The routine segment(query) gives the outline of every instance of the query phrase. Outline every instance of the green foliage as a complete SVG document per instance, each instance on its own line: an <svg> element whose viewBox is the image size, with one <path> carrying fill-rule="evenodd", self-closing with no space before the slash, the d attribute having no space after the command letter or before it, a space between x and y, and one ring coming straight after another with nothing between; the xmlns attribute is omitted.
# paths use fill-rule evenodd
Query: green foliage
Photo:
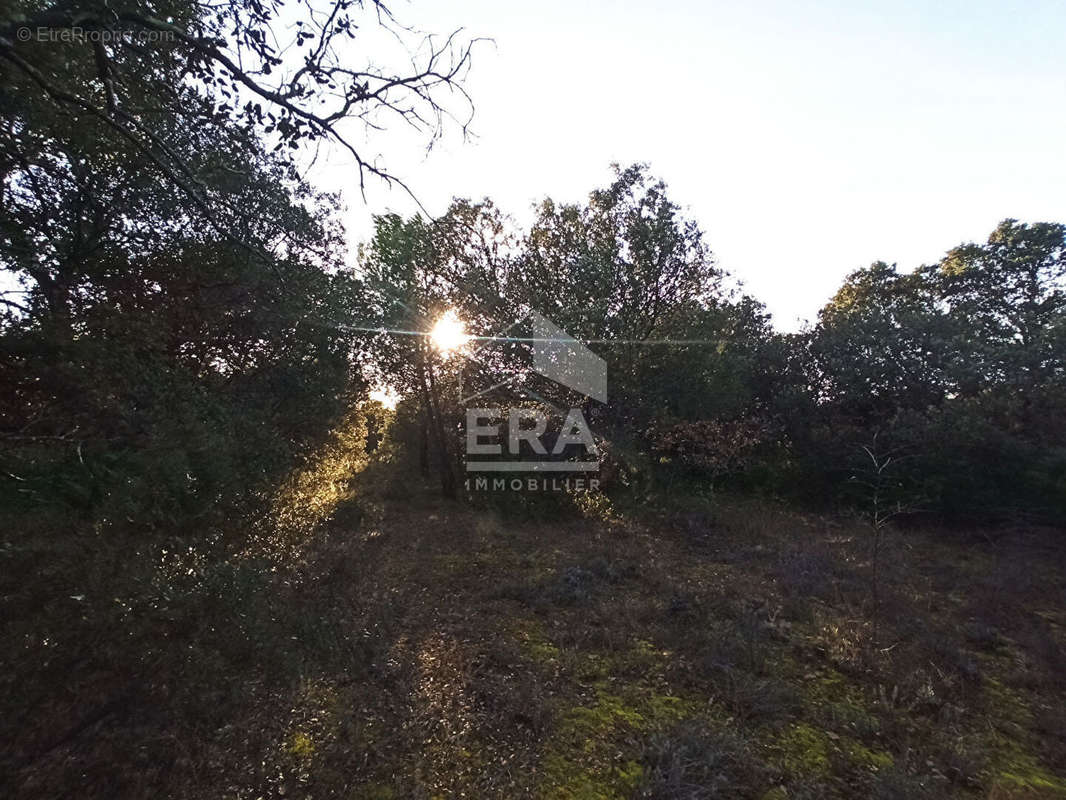
<svg viewBox="0 0 1066 800"><path fill-rule="evenodd" d="M810 336L808 373L818 402L810 417L788 425L804 472L821 476L822 496L838 494L859 446L876 434L897 461L892 475L916 505L953 516L986 517L1022 514L1051 520L1066 510L1062 476L1066 463L1066 431L1061 410L1066 399L1066 350L1061 337L1066 313L1066 226L1044 223L1025 225L1009 219L996 228L985 245L967 244L950 251L940 264L904 274L881 262L853 274L824 311Z"/></svg>
<svg viewBox="0 0 1066 800"><path fill-rule="evenodd" d="M359 301L358 284L341 269L343 249L334 200L291 178L286 163L269 154L249 131L207 119L192 127L180 115L160 114L141 124L142 130L159 139L196 179L198 198L174 190L169 177L144 151L97 117L70 115L30 89L17 71L6 75L0 91L11 99L0 134L4 202L0 220L0 266L5 274L4 313L0 320L0 455L6 464L0 486L5 502L34 507L60 504L85 517L171 524L254 498L325 433L354 390L350 338L336 323L352 316ZM81 84L93 80L92 64L73 58L57 67L62 80ZM158 102L160 73L128 86L139 104ZM192 113L211 99L185 89L177 99Z"/></svg>
<svg viewBox="0 0 1066 800"><path fill-rule="evenodd" d="M776 334L759 302L728 290L699 229L670 200L665 186L637 165L616 171L611 186L591 193L586 204L561 205L545 199L527 233L516 232L489 202L457 201L446 215L433 223L382 216L363 263L374 293L377 325L400 330L425 330L443 309L454 308L475 334L500 332L530 309L540 310L607 360L611 400L604 406L584 404L593 427L604 439L603 484L610 492L644 502L677 485L723 484L786 494L806 501L866 504L860 477L864 446L876 438L893 464L888 480L896 507L960 516L1027 514L1049 519L1066 509L1066 428L1062 411L1066 390L1066 262L1063 225L1003 222L985 244L956 247L940 262L906 274L881 261L853 273L822 311L817 326L801 334ZM461 410L446 399L462 385L488 386L528 375L529 350L517 343L480 348L477 358L430 365L417 337L379 336L371 351L386 380L419 399L423 430L418 448L438 464L451 463L461 447ZM537 392L563 408L581 400L561 387L536 385ZM426 369L437 379L436 395L424 389ZM446 447L427 444L434 425Z"/></svg>

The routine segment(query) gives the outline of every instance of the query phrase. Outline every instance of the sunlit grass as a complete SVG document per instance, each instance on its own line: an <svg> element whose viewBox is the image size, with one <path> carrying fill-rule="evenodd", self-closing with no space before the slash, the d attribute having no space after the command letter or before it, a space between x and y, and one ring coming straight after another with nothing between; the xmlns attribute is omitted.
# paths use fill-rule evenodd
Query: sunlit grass
<svg viewBox="0 0 1066 800"><path fill-rule="evenodd" d="M355 408L347 414L325 443L300 466L292 471L277 490L272 500L269 521L276 531L275 544L290 543L311 531L332 516L340 504L352 497L352 480L367 466L369 459L366 451L367 429L366 417L362 408Z"/></svg>

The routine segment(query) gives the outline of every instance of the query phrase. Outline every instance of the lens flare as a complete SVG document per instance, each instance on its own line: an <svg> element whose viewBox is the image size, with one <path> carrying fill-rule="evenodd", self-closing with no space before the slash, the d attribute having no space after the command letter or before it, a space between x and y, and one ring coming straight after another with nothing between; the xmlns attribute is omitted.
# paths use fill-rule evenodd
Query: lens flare
<svg viewBox="0 0 1066 800"><path fill-rule="evenodd" d="M448 353L465 345L471 337L466 332L464 323L459 319L455 309L450 309L438 319L430 334L430 338L435 347L442 353Z"/></svg>

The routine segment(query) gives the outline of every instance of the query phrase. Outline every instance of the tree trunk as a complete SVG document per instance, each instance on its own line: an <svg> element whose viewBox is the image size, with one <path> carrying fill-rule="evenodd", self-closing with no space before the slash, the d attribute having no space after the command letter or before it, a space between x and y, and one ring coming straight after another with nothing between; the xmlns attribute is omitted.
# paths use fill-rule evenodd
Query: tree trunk
<svg viewBox="0 0 1066 800"><path fill-rule="evenodd" d="M421 421L419 437L419 465L420 473L423 478L428 478L430 474L429 451L429 429L428 408L424 407L421 414Z"/></svg>
<svg viewBox="0 0 1066 800"><path fill-rule="evenodd" d="M457 496L457 484L446 433L438 399L432 365L423 350L420 354L419 375L419 383L423 401L436 442L439 456L439 471L443 497L454 500Z"/></svg>

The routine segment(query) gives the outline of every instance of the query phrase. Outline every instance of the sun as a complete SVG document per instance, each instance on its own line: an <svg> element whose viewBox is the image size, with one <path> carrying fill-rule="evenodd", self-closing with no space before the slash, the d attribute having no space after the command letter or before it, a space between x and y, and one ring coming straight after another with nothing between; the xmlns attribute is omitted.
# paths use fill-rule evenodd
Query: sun
<svg viewBox="0 0 1066 800"><path fill-rule="evenodd" d="M466 344L471 337L466 332L465 325L459 318L455 309L448 309L437 321L430 333L430 338L435 347L442 353L448 353Z"/></svg>

